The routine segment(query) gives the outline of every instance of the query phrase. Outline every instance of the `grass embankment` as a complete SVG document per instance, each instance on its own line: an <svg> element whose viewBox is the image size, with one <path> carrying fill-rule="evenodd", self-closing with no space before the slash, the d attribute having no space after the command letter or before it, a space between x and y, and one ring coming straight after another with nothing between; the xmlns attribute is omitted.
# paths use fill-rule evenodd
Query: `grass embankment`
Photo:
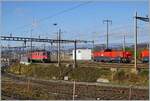
<svg viewBox="0 0 150 101"><path fill-rule="evenodd" d="M33 76L37 78L44 79L62 79L65 77L63 76L68 76L69 80L73 80L87 82L97 82L95 81L99 78L103 78L107 79L112 83L122 84L126 84L139 85L148 86L149 79L148 77L149 71L147 70L142 70L137 74L130 73L130 69L120 69L116 72L111 72L111 70L109 69L104 69L88 67L80 67L73 69L71 69L73 68L68 66L62 65L60 66L62 67L58 67L54 64L48 64L44 65L40 64L32 64L27 66L25 65L16 64L14 65L8 69L8 71L15 74L19 74L33 77Z"/></svg>
<svg viewBox="0 0 150 101"><path fill-rule="evenodd" d="M115 73L113 77L113 81L111 82L122 84L132 85L143 86L148 86L149 84L149 71L147 70L142 70L138 72L140 73L137 74L133 73L132 74L128 68L128 70L120 69L122 70L117 70L119 71Z"/></svg>
<svg viewBox="0 0 150 101"><path fill-rule="evenodd" d="M97 78L102 77L110 78L109 77L110 74L111 76L111 72L107 69L102 69L87 67L82 67L73 69L70 67L66 67L68 66L61 65L61 67L57 67L56 65L52 64L45 65L37 64L32 64L27 66L25 65L16 64L14 65L8 69L8 71L15 74L19 74L28 76L32 76L44 79L63 79L64 76L68 76L70 80L83 81L93 82L97 80Z"/></svg>

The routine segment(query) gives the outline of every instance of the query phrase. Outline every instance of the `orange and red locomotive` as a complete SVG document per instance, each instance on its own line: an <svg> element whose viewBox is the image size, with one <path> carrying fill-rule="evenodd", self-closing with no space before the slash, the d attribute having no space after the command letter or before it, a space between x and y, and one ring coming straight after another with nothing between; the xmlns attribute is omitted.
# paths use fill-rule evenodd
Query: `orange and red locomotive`
<svg viewBox="0 0 150 101"><path fill-rule="evenodd" d="M39 50L41 51L34 51L30 53L28 57L29 59L29 61L36 62L50 62L50 52L49 51L45 51Z"/></svg>
<svg viewBox="0 0 150 101"><path fill-rule="evenodd" d="M140 57L142 62L144 63L148 63L149 61L149 51L150 50L146 49L142 51L141 50Z"/></svg>
<svg viewBox="0 0 150 101"><path fill-rule="evenodd" d="M126 51L112 50L105 50L103 51L95 51L91 54L94 55L92 57L94 61L101 62L110 62L125 63L130 63L131 62L132 54L130 51Z"/></svg>

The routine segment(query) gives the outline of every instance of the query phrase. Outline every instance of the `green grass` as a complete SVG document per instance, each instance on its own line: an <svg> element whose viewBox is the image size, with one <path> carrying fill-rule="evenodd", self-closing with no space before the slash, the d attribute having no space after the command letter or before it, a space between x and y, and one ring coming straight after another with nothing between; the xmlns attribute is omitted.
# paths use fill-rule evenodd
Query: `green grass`
<svg viewBox="0 0 150 101"><path fill-rule="evenodd" d="M74 69L72 73L71 72L69 76L73 79L77 81L83 81L94 82L100 77L107 77L111 74L110 70L102 69L94 68L88 67L90 68L86 67L82 67L80 68L81 67Z"/></svg>

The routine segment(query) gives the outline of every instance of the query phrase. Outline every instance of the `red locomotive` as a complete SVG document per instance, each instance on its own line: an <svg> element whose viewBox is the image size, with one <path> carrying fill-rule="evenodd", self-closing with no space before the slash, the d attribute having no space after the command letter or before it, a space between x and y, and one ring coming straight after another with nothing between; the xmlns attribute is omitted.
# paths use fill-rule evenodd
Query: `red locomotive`
<svg viewBox="0 0 150 101"><path fill-rule="evenodd" d="M117 51L113 50L105 50L103 51L97 51L93 52L93 55L92 53L93 56L92 55L93 59L94 61L101 62L116 62L123 63L127 63L131 62L132 55L131 52L127 51L119 51L115 50Z"/></svg>
<svg viewBox="0 0 150 101"><path fill-rule="evenodd" d="M35 51L30 53L28 57L29 57L29 61L36 62L50 62L50 52L48 51L44 51L40 50L42 51Z"/></svg>
<svg viewBox="0 0 150 101"><path fill-rule="evenodd" d="M141 59L143 63L148 63L149 61L149 50L148 49L146 50L141 51L140 56Z"/></svg>

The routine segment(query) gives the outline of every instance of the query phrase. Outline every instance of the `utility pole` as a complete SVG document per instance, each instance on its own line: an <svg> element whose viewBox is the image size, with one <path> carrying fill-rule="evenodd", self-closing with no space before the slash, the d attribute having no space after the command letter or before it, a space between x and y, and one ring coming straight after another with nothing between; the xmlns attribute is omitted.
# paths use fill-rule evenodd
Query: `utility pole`
<svg viewBox="0 0 150 101"><path fill-rule="evenodd" d="M134 61L135 73L137 70L137 11L135 14L135 19L134 17L135 21L135 39L134 52L134 59L135 63Z"/></svg>
<svg viewBox="0 0 150 101"><path fill-rule="evenodd" d="M74 44L74 68L78 67L77 66L76 55L76 50L77 46L76 48L77 44L77 41L75 39Z"/></svg>
<svg viewBox="0 0 150 101"><path fill-rule="evenodd" d="M46 51L46 47L44 43L43 45L44 47L44 51Z"/></svg>
<svg viewBox="0 0 150 101"><path fill-rule="evenodd" d="M136 11L134 19L135 23L134 21L135 25L135 41L134 50L135 52L134 53L135 57L134 55L135 62L134 66L135 64L135 70L137 73L137 21L138 19L144 21L145 22L149 22L149 17L148 16L146 17L141 17L137 15L137 13Z"/></svg>
<svg viewBox="0 0 150 101"><path fill-rule="evenodd" d="M31 28L31 39L32 37L33 28L36 27L36 22L34 18L33 19L33 20ZM31 53L32 51L32 38L31 40Z"/></svg>
<svg viewBox="0 0 150 101"><path fill-rule="evenodd" d="M24 41L24 46L26 49L26 41Z"/></svg>
<svg viewBox="0 0 150 101"><path fill-rule="evenodd" d="M56 48L57 48L56 55L56 59L58 62L58 43L57 41ZM58 32L56 32L56 36L57 35L56 37L58 41Z"/></svg>
<svg viewBox="0 0 150 101"><path fill-rule="evenodd" d="M126 47L125 42L125 33L123 36L123 51L125 51L125 45Z"/></svg>
<svg viewBox="0 0 150 101"><path fill-rule="evenodd" d="M60 56L60 46L61 34L61 29L59 29L58 36L58 66L60 66L60 61L61 63Z"/></svg>
<svg viewBox="0 0 150 101"><path fill-rule="evenodd" d="M149 49L149 42L147 45L147 49Z"/></svg>
<svg viewBox="0 0 150 101"><path fill-rule="evenodd" d="M102 20L104 21L102 22L107 24L107 40L106 49L108 49L109 45L108 47L109 41L108 43L109 38L108 34L109 30L109 23L112 24L112 20L107 20L109 19L105 20Z"/></svg>
<svg viewBox="0 0 150 101"><path fill-rule="evenodd" d="M52 61L53 48L53 43L51 41L50 46L50 50L49 48L50 52L50 61Z"/></svg>
<svg viewBox="0 0 150 101"><path fill-rule="evenodd" d="M94 41L93 39L92 44L93 45L92 49L94 52Z"/></svg>
<svg viewBox="0 0 150 101"><path fill-rule="evenodd" d="M2 59L1 54L2 50L1 52L2 46L1 39L1 35L0 38L0 71L1 71L1 67L2 67L1 63ZM1 76L1 72L0 73ZM1 79L0 81L1 83ZM0 96L0 98L1 98L1 97Z"/></svg>
<svg viewBox="0 0 150 101"><path fill-rule="evenodd" d="M61 33L61 29L59 29L59 31L57 33L57 42L58 40L57 45L57 55L58 67L60 67L60 45ZM55 23L52 25L56 26L59 24Z"/></svg>
<svg viewBox="0 0 150 101"><path fill-rule="evenodd" d="M31 37L31 41L30 46L31 44L31 48L29 52L31 53L29 53L30 55L30 59L32 59L32 33L33 29L31 27L31 33L30 31ZM31 61L30 61L31 63L33 62Z"/></svg>
<svg viewBox="0 0 150 101"><path fill-rule="evenodd" d="M31 29L30 33L31 35L31 39L32 37L32 35L33 29ZM31 48L31 53L32 51L32 38L31 40L31 44L30 42Z"/></svg>

